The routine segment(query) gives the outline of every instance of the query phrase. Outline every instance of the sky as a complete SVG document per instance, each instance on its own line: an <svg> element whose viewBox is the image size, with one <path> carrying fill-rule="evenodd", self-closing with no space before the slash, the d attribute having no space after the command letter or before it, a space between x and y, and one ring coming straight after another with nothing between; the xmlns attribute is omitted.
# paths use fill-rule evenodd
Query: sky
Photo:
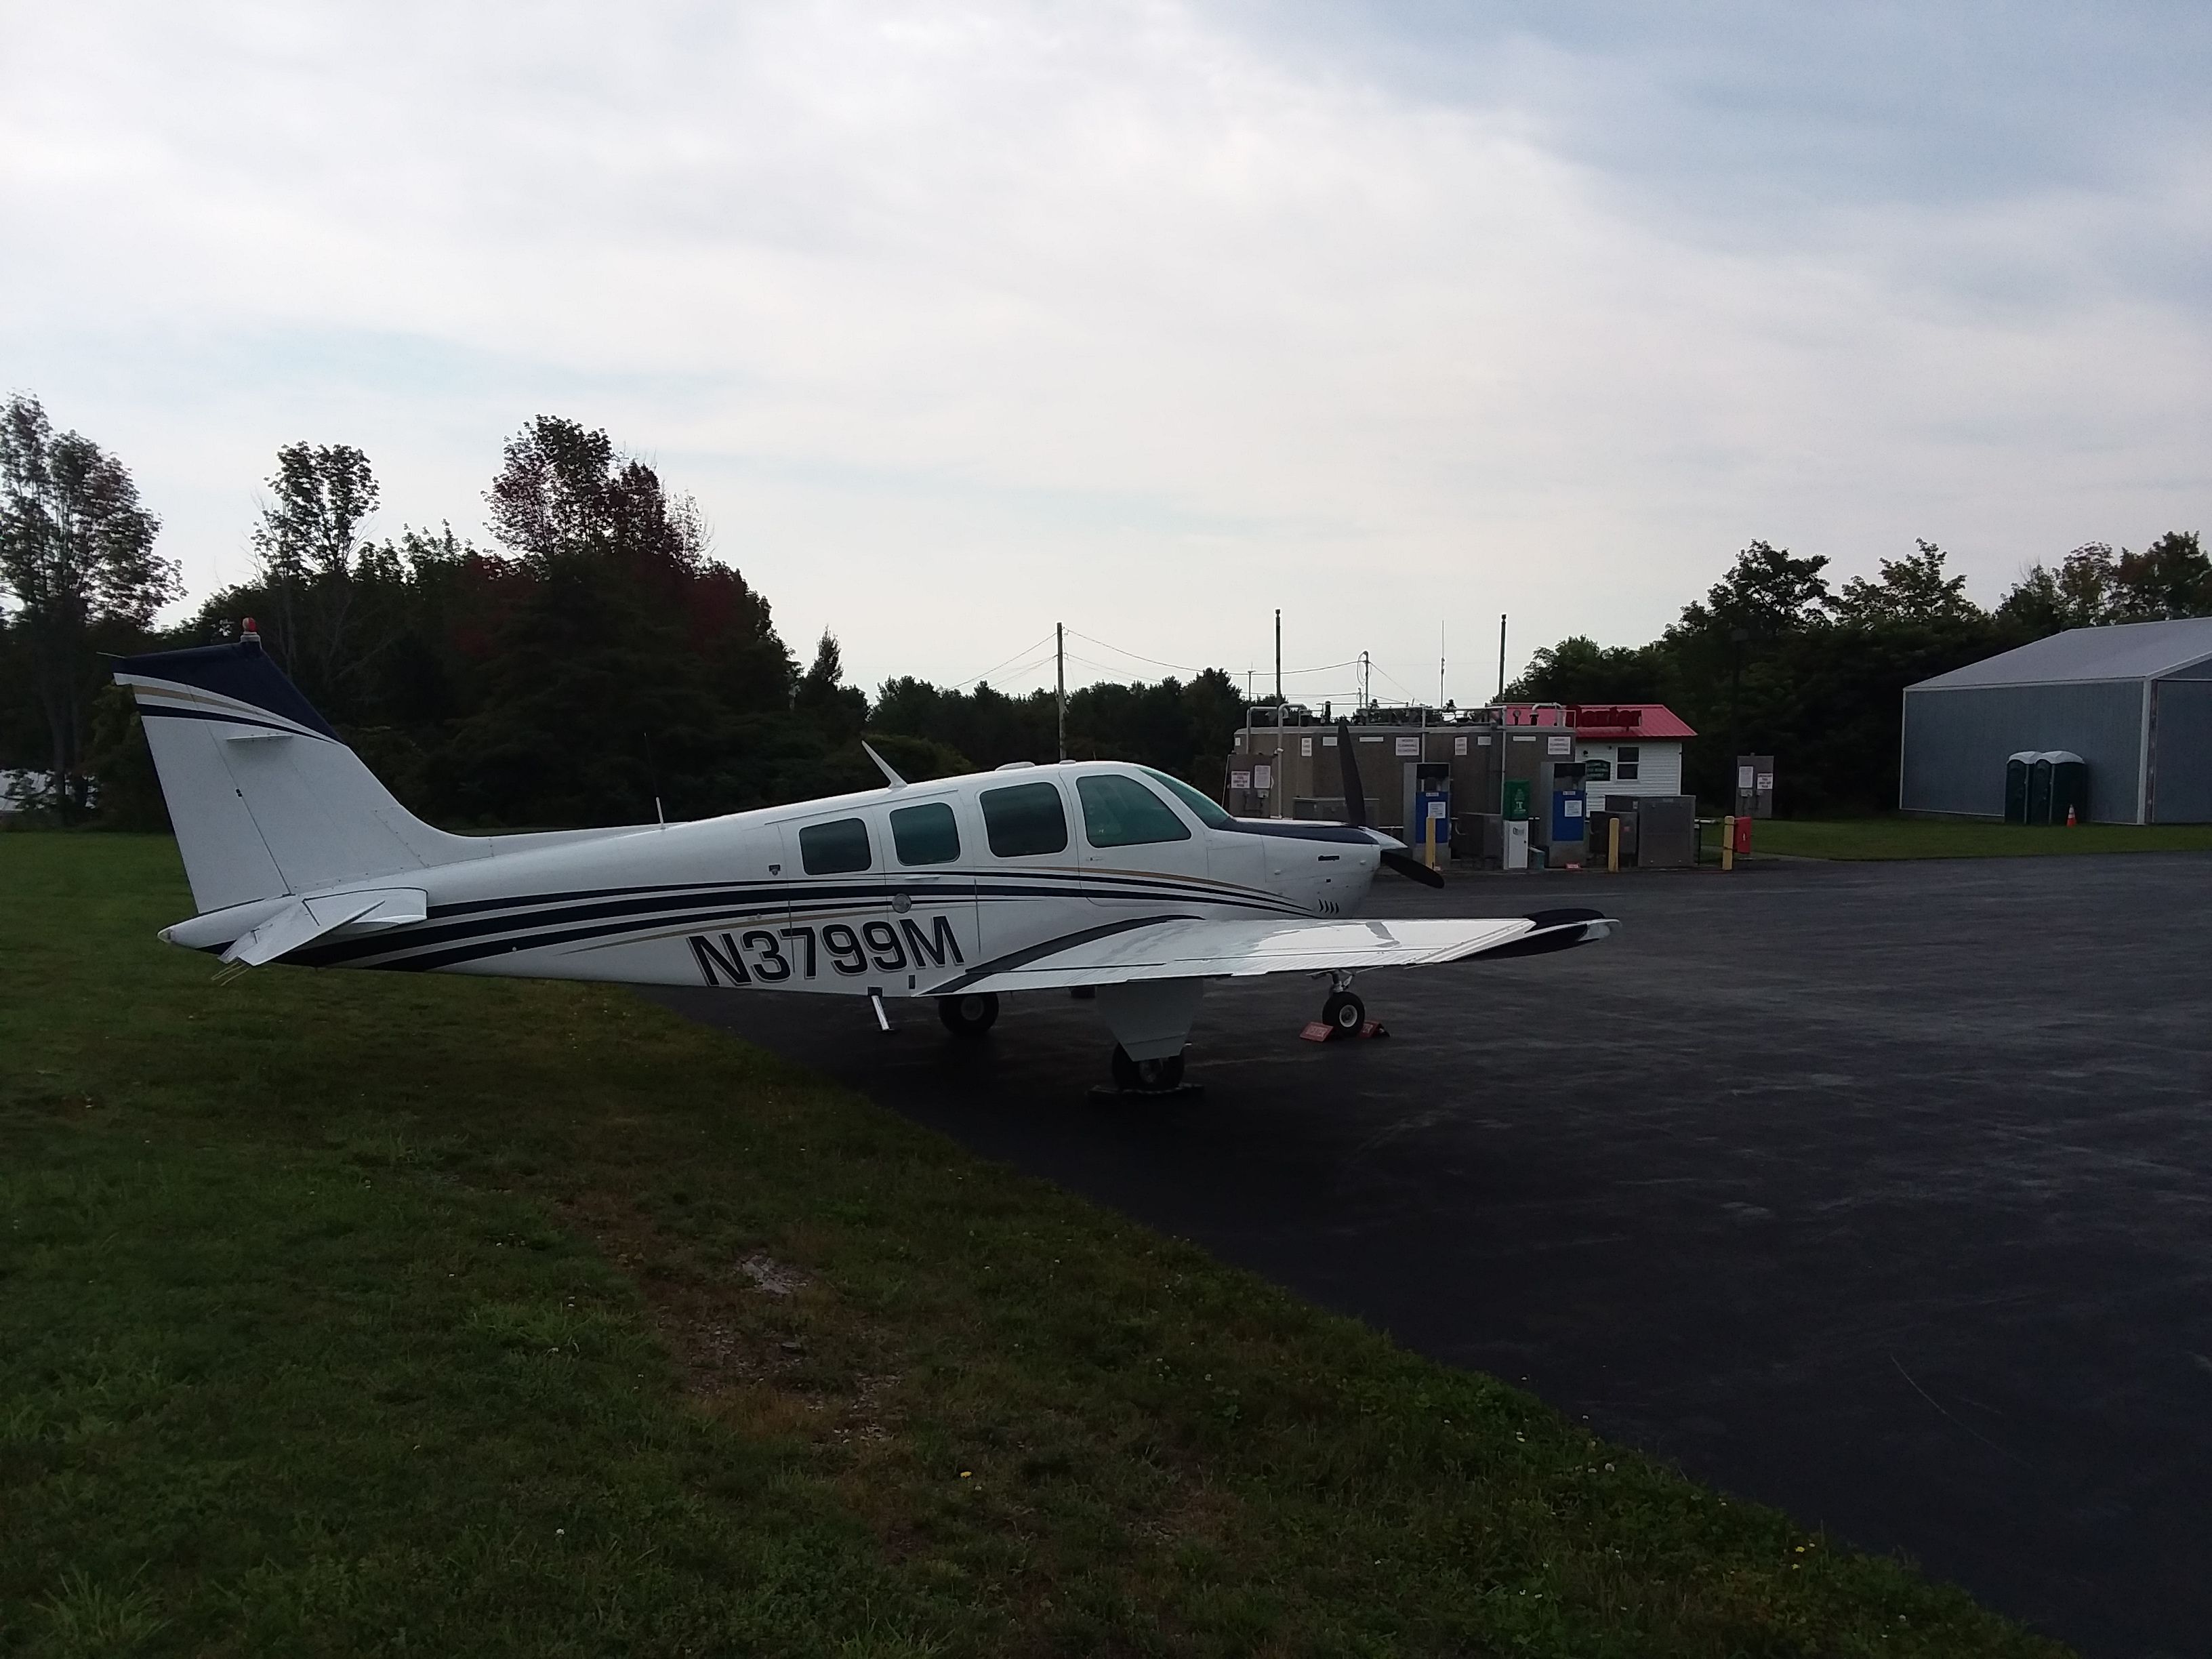
<svg viewBox="0 0 2212 1659"><path fill-rule="evenodd" d="M483 495L507 437L540 412L599 427L691 495L799 654L834 629L852 679L1048 684L1042 642L1065 623L1074 682L1217 665L1270 682L1277 607L1292 696L1346 698L1362 650L1383 696L1434 695L1480 700L1496 688L1498 616L1510 613L1508 668L1569 633L1620 644L1649 640L1755 538L1831 558L1840 579L1935 540L1988 604L2033 560L2212 525L2212 12L2189 5L1252 4L203 4L0 2L0 392L25 391L131 465L195 600L251 573L248 535L277 446L297 440L362 447L384 486L374 534L441 523L484 541Z"/></svg>

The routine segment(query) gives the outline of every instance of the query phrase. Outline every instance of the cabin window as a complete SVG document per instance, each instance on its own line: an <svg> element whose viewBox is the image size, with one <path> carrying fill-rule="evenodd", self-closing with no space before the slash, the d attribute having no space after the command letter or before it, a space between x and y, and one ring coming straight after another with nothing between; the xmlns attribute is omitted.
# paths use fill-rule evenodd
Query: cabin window
<svg viewBox="0 0 2212 1659"><path fill-rule="evenodd" d="M871 866L871 851L866 824L862 819L855 817L806 826L799 834L802 865L807 874L817 875L867 871Z"/></svg>
<svg viewBox="0 0 2212 1659"><path fill-rule="evenodd" d="M897 860L902 866L922 866L957 862L962 854L957 827L951 808L944 802L933 802L892 810L889 816Z"/></svg>
<svg viewBox="0 0 2212 1659"><path fill-rule="evenodd" d="M1634 781L1638 777L1640 749L1637 746L1621 746L1617 749L1615 756L1614 776L1619 781Z"/></svg>
<svg viewBox="0 0 2212 1659"><path fill-rule="evenodd" d="M984 790L979 797L991 850L996 857L1011 858L1064 852L1069 841L1064 809L1058 788L1047 781Z"/></svg>
<svg viewBox="0 0 2212 1659"><path fill-rule="evenodd" d="M1190 839L1190 830L1155 793L1133 779L1111 775L1080 777L1077 784L1088 841L1094 848L1164 842Z"/></svg>

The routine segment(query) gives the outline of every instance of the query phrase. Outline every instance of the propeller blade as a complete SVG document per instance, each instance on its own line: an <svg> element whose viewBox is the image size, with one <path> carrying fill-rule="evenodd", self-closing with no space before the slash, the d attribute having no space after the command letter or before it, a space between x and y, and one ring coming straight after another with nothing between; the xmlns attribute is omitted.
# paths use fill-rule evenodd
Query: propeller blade
<svg viewBox="0 0 2212 1659"><path fill-rule="evenodd" d="M1351 827L1365 829L1367 821L1365 798L1358 771L1348 722L1339 720L1339 749L1344 796L1345 823Z"/></svg>
<svg viewBox="0 0 2212 1659"><path fill-rule="evenodd" d="M1411 854L1385 848L1379 854L1381 864L1399 874L1432 888L1443 888L1446 884L1441 872L1432 869Z"/></svg>

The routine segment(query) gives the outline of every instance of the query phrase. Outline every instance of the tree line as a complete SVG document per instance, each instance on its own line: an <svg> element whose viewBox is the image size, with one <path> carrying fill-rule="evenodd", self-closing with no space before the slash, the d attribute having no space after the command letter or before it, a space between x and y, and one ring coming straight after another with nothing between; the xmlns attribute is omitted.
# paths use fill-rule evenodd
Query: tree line
<svg viewBox="0 0 2212 1659"><path fill-rule="evenodd" d="M1877 579L1855 578L1834 588L1824 573L1830 561L1753 541L1725 575L1648 645L1607 647L1577 635L1539 652L1508 694L1515 699L1594 703L1657 702L1674 708L1700 735L1686 747L1686 786L1710 803L1729 799L1733 756L1749 751L1776 756L1778 812L1855 815L1896 807L1903 690L1911 684L2070 628L2212 615L2212 568L2196 532L2165 532L2138 553L2098 542L2075 549L2053 568L2035 562L1992 609L1976 605L1936 544L1919 540L1911 554L1881 561Z"/></svg>
<svg viewBox="0 0 2212 1659"><path fill-rule="evenodd" d="M483 498L492 546L410 526L380 541L368 533L380 496L370 458L349 445L294 443L279 450L251 537L256 571L170 629L155 620L180 593L176 566L155 549L160 526L120 461L78 433L57 431L36 398L17 395L0 409L0 763L47 781L41 805L64 820L88 816L95 778L100 821L142 828L166 821L134 708L108 681L100 656L226 640L252 615L270 653L407 805L454 828L580 825L706 816L872 786L879 777L860 747L863 733L908 778L1054 757L1060 740L1054 696L893 678L870 696L846 683L837 640L825 632L804 669L777 632L769 601L712 550L698 507L599 429L541 416L508 440ZM1836 588L1827 561L1758 541L1650 644L1607 647L1577 635L1540 651L1508 693L1516 701L1668 703L1699 731L1687 754L1688 784L1710 802L1725 798L1733 753L1776 754L1782 811L1855 813L1894 807L1901 691L1907 684L2069 627L2212 614L2212 568L2195 532L2167 532L2138 552L2096 543L2028 569L1993 609L1975 605L1931 543ZM1146 684L1095 683L1068 696L1065 730L1071 757L1143 761L1217 792L1247 703L1226 672Z"/></svg>
<svg viewBox="0 0 2212 1659"><path fill-rule="evenodd" d="M837 640L825 632L804 669L776 631L769 604L736 569L714 559L698 507L599 430L542 416L508 441L484 497L492 546L410 526L380 541L368 533L380 496L370 458L352 446L295 443L280 449L252 536L253 578L211 595L180 627L156 628L155 615L179 593L175 566L153 550L159 522L140 505L126 468L76 433L58 434L34 398L8 404L0 447L0 763L56 781L43 805L63 817L84 817L96 778L101 821L156 826L166 819L132 705L108 683L100 656L227 640L252 616L264 647L401 799L427 818L459 828L580 825L699 817L873 786L881 777L860 745L863 733L910 779L1055 756L1060 736L1055 698L892 679L874 700L846 682ZM1066 726L1071 756L1141 760L1215 788L1244 707L1226 673L1212 669L1183 681L1088 686L1069 695Z"/></svg>

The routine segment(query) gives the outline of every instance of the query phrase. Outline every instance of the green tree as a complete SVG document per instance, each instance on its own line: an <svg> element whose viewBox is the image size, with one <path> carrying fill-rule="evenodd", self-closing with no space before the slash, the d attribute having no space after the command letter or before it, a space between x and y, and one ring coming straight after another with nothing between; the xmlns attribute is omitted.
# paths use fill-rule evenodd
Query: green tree
<svg viewBox="0 0 2212 1659"><path fill-rule="evenodd" d="M2094 543L2080 545L2067 555L2056 572L2039 562L2027 568L2016 585L2001 600L1996 614L2025 639L2038 638L2073 628L2100 625L2112 620L2118 562L2110 544Z"/></svg>
<svg viewBox="0 0 2212 1659"><path fill-rule="evenodd" d="M1878 627L1886 623L1953 623L1979 618L1984 614L1965 593L1965 576L1945 574L1946 555L1940 547L1923 539L1916 539L1917 552L1898 560L1881 559L1879 581L1855 578L1846 583L1833 602L1834 615L1843 623Z"/></svg>
<svg viewBox="0 0 2212 1659"><path fill-rule="evenodd" d="M91 441L74 432L57 434L36 398L18 394L0 409L0 587L18 607L10 628L26 658L47 727L49 768L64 817L81 811L87 794L83 765L88 708L100 678L94 641L102 634L137 637L149 627L158 608L179 592L176 567L153 550L160 521L143 507L127 468Z"/></svg>
<svg viewBox="0 0 2212 1659"><path fill-rule="evenodd" d="M2155 620L2212 615L2212 562L2203 551L2198 533L2171 531L2158 538L2140 554L2122 551L2113 573L2113 616L2119 620Z"/></svg>
<svg viewBox="0 0 2212 1659"><path fill-rule="evenodd" d="M1506 700L1515 702L1576 703L1611 703L1664 701L1664 665L1650 647L1602 647L1587 637L1577 635L1534 653L1528 668L1506 688Z"/></svg>
<svg viewBox="0 0 2212 1659"><path fill-rule="evenodd" d="M826 629L818 641L815 659L797 684L793 702L794 712L817 728L827 749L836 750L857 740L867 720L869 704L863 691L842 684L842 652L836 636Z"/></svg>
<svg viewBox="0 0 2212 1659"><path fill-rule="evenodd" d="M1762 540L1754 540L1745 548L1726 575L1709 590L1705 601L1687 605L1676 629L1685 634L1722 632L1739 628L1747 629L1753 638L1774 639L1824 621L1831 599L1829 586L1821 573L1830 562L1825 556L1796 556Z"/></svg>
<svg viewBox="0 0 2212 1659"><path fill-rule="evenodd" d="M326 702L356 665L349 659L348 630L353 611L355 565L362 527L378 506L380 492L367 455L351 446L294 443L278 449L276 471L266 480L270 495L251 539L259 558L259 580L272 601L267 638L273 653L312 698Z"/></svg>
<svg viewBox="0 0 2212 1659"><path fill-rule="evenodd" d="M487 494L493 530L512 556L467 563L462 589L479 601L460 646L472 703L429 768L432 793L465 817L550 823L649 818L657 801L673 817L702 816L785 799L819 775L827 734L793 714L793 668L763 601L736 573L709 560L705 522L688 497L670 495L651 465L620 453L606 434L559 417L539 416L505 446L502 467Z"/></svg>

